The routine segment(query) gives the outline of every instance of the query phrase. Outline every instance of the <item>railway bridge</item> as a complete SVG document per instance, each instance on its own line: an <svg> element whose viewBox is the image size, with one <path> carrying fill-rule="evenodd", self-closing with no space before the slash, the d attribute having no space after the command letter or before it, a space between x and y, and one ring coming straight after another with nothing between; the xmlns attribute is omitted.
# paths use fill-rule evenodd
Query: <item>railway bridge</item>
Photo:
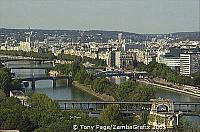
<svg viewBox="0 0 200 132"><path fill-rule="evenodd" d="M100 114L103 109L110 105L117 105L119 109L118 109L121 114L126 115L133 115L133 116L140 113L146 114L151 116L153 118L148 122L152 125L156 123L158 126L158 119L163 119L163 122L160 122L161 125L166 126L169 128L173 128L174 126L178 126L179 122L179 119L184 116L199 116L200 118L200 102L175 102L171 100L165 99L153 99L148 102L143 102L123 101L90 101L62 100L55 100L59 103L60 109L65 110L74 109L78 109L86 113L93 114Z"/></svg>

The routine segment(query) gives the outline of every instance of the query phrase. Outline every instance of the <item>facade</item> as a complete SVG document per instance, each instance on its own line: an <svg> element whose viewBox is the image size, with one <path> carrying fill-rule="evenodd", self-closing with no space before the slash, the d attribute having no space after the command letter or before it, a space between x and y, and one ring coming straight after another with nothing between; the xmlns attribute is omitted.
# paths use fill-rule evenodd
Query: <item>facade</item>
<svg viewBox="0 0 200 132"><path fill-rule="evenodd" d="M123 43L122 46L123 51L133 50L135 47L135 46L136 45L132 44Z"/></svg>
<svg viewBox="0 0 200 132"><path fill-rule="evenodd" d="M118 68L127 68L129 66L133 66L133 64L135 60L135 55L133 53L129 52L124 52L118 51L116 52L115 53L115 66Z"/></svg>
<svg viewBox="0 0 200 132"><path fill-rule="evenodd" d="M144 64L148 65L150 62L154 61L155 63L156 59L156 56L154 55L145 55Z"/></svg>
<svg viewBox="0 0 200 132"><path fill-rule="evenodd" d="M50 45L59 44L60 43L58 39L52 38L47 38L49 39L44 39L44 43Z"/></svg>
<svg viewBox="0 0 200 132"><path fill-rule="evenodd" d="M135 49L134 51L136 54L136 60L139 62L144 62L145 58L145 51L140 51L142 50Z"/></svg>
<svg viewBox="0 0 200 132"><path fill-rule="evenodd" d="M107 63L108 67L115 67L115 53L116 52L112 51L108 54Z"/></svg>
<svg viewBox="0 0 200 132"><path fill-rule="evenodd" d="M20 42L20 50L28 52L32 51L32 48L34 48L34 44L32 43L31 42L31 36L27 37L25 42L21 41Z"/></svg>
<svg viewBox="0 0 200 132"><path fill-rule="evenodd" d="M13 90L11 91L10 92L10 97L14 97L18 98L21 102L22 104L27 106L27 102L28 96L27 96L21 91L17 90Z"/></svg>
<svg viewBox="0 0 200 132"><path fill-rule="evenodd" d="M170 68L176 70L174 69L179 70L180 68L180 57L170 57L160 56L159 59L158 63L166 64L166 65L170 67Z"/></svg>
<svg viewBox="0 0 200 132"><path fill-rule="evenodd" d="M119 43L122 43L122 33L118 33L118 39Z"/></svg>
<svg viewBox="0 0 200 132"><path fill-rule="evenodd" d="M121 68L121 58L120 60L121 56L121 51L116 51L115 54L115 66L119 68Z"/></svg>
<svg viewBox="0 0 200 132"><path fill-rule="evenodd" d="M194 73L200 72L200 53L183 53L185 54L180 54L180 74L186 75L190 75Z"/></svg>
<svg viewBox="0 0 200 132"><path fill-rule="evenodd" d="M20 50L30 52L31 50L31 44L28 42L22 42L21 40L20 45Z"/></svg>
<svg viewBox="0 0 200 132"><path fill-rule="evenodd" d="M172 58L167 58L164 60L166 65L170 67L170 68L175 70L176 69L180 69L180 58L178 57L170 57Z"/></svg>

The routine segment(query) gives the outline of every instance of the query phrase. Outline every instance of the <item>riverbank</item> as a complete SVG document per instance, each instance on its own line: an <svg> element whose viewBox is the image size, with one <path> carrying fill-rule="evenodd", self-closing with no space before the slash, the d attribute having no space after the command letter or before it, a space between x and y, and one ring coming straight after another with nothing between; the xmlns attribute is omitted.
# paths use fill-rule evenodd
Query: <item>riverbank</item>
<svg viewBox="0 0 200 132"><path fill-rule="evenodd" d="M101 94L97 93L96 92L92 90L90 86L84 86L84 85L77 82L78 81L73 81L72 85L73 83L73 87L74 86L80 90L81 90L88 93L89 94L94 96L103 101L114 101L114 98L111 96L105 94Z"/></svg>
<svg viewBox="0 0 200 132"><path fill-rule="evenodd" d="M196 94L191 92L182 90L167 86L159 84L146 81L142 80L138 80L138 82L139 82L151 85L156 86L162 88L166 90L171 90L172 91L179 92L180 94L180 92L184 94L190 95L195 97L200 98L200 94Z"/></svg>

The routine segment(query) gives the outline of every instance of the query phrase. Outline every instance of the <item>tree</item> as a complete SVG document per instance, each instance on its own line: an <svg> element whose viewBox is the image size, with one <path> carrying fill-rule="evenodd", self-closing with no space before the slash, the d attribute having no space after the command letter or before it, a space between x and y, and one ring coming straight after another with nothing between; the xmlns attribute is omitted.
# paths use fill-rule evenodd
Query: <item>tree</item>
<svg viewBox="0 0 200 132"><path fill-rule="evenodd" d="M196 86L200 86L200 73L192 75L193 76L192 83Z"/></svg>
<svg viewBox="0 0 200 132"><path fill-rule="evenodd" d="M4 99L5 99L6 95L3 91L3 90L0 89L0 101Z"/></svg>
<svg viewBox="0 0 200 132"><path fill-rule="evenodd" d="M129 81L131 80L127 81L119 85L116 90L116 94L115 98L118 100L123 100L127 97L127 93L128 94L132 91L134 91L136 87L136 83L133 81Z"/></svg>
<svg viewBox="0 0 200 132"><path fill-rule="evenodd" d="M190 129L190 125L187 119L183 117L182 116L179 120L179 124L178 129L181 131L187 130L186 131Z"/></svg>
<svg viewBox="0 0 200 132"><path fill-rule="evenodd" d="M9 71L7 70L9 69L1 68L0 69L0 89L2 89L8 96L10 87L11 79L11 75Z"/></svg>
<svg viewBox="0 0 200 132"><path fill-rule="evenodd" d="M12 80L10 88L10 90L21 90L21 85L19 80Z"/></svg>
<svg viewBox="0 0 200 132"><path fill-rule="evenodd" d="M87 77L87 73L84 69L80 69L82 70L79 70L79 72L77 72L75 76L75 81L76 79L79 83L83 84L85 80Z"/></svg>
<svg viewBox="0 0 200 132"><path fill-rule="evenodd" d="M103 110L100 115L100 118L102 122L106 125L119 124L121 123L120 120L121 117L119 111L119 107L116 105L110 105L108 106L104 109Z"/></svg>
<svg viewBox="0 0 200 132"><path fill-rule="evenodd" d="M34 132L66 132L68 127L68 124L64 124L63 122L55 122L51 124L44 128L45 127L40 127L40 128L35 130Z"/></svg>
<svg viewBox="0 0 200 132"><path fill-rule="evenodd" d="M142 115L143 117L142 113L135 115L133 121L134 125L141 125L142 123Z"/></svg>
<svg viewBox="0 0 200 132"><path fill-rule="evenodd" d="M0 129L19 129L21 131L33 131L34 127L34 125L31 121L29 117L25 114L23 113L25 110L26 109L25 106L22 105L19 99L12 97L5 97L4 99L0 100Z"/></svg>

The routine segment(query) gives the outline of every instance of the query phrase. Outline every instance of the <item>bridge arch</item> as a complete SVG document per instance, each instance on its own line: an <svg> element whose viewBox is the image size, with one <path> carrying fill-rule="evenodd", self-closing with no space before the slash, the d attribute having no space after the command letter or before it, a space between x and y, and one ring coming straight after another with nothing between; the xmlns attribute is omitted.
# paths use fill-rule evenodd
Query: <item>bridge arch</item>
<svg viewBox="0 0 200 132"><path fill-rule="evenodd" d="M151 99L152 103L151 110L151 112L155 113L164 112L170 113L174 113L174 107L173 100L165 99L166 100L162 99Z"/></svg>
<svg viewBox="0 0 200 132"><path fill-rule="evenodd" d="M165 104L159 104L161 105L157 105L157 112L168 112L169 110L169 106L168 106Z"/></svg>

